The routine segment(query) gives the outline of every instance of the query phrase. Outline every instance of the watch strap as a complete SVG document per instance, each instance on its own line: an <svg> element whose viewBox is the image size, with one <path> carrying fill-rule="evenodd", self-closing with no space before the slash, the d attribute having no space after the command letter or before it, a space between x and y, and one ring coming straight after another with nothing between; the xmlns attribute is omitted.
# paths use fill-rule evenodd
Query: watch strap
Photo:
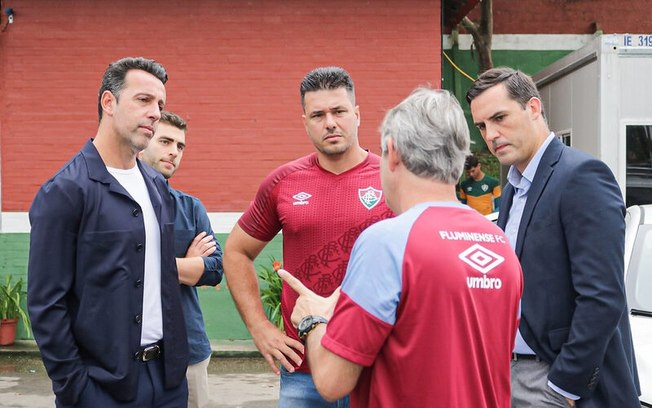
<svg viewBox="0 0 652 408"><path fill-rule="evenodd" d="M301 340L304 341L308 335L316 326L320 324L324 324L328 323L328 319L321 316L308 315L303 318L300 322L298 326L299 330L298 331L298 335Z"/></svg>

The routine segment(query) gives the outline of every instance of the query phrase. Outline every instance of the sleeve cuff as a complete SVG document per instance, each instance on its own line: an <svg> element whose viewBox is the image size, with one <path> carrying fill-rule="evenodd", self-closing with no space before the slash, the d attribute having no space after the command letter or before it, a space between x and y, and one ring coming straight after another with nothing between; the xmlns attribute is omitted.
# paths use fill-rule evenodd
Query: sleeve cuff
<svg viewBox="0 0 652 408"><path fill-rule="evenodd" d="M574 401L576 401L580 399L580 397L574 394L568 392L558 387L550 381L548 381L548 386L553 390L564 397L570 399Z"/></svg>

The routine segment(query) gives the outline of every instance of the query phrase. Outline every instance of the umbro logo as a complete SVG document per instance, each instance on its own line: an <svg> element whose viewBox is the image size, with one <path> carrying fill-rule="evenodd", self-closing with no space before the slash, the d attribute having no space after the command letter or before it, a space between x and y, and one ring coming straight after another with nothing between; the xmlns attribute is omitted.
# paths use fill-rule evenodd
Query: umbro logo
<svg viewBox="0 0 652 408"><path fill-rule="evenodd" d="M293 201L293 205L308 205L309 203L307 200L312 197L312 195L308 193L304 192L300 192L292 196L292 198L297 201Z"/></svg>
<svg viewBox="0 0 652 408"><path fill-rule="evenodd" d="M490 289L499 289L503 286L500 278L490 278L485 275L503 262L505 258L476 243L458 255L462 261L469 265L474 269L483 274L485 276L479 277L467 277L467 284L469 288Z"/></svg>

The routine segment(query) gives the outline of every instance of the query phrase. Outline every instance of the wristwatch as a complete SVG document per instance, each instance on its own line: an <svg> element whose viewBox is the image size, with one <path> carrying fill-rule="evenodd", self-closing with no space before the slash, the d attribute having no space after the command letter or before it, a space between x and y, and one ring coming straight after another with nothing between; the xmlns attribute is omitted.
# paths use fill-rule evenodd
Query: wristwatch
<svg viewBox="0 0 652 408"><path fill-rule="evenodd" d="M310 332L319 324L325 324L329 322L326 318L319 316L308 315L303 318L300 322L298 326L298 336L303 342Z"/></svg>

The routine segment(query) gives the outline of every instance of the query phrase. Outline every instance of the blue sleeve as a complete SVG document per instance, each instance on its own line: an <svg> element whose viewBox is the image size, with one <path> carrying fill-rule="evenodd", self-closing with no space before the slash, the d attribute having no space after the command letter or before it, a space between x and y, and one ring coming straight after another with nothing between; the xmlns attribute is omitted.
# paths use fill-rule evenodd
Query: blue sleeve
<svg viewBox="0 0 652 408"><path fill-rule="evenodd" d="M593 159L585 161L573 169L573 176L567 178L562 191L560 211L564 237L559 241L566 242L570 262L569 269L572 288L576 294L568 341L563 344L557 357L550 367L548 379L564 391L584 397L591 394L586 385L588 381L604 363L605 351L616 334L621 320L626 318L626 303L624 283L624 262L625 210L620 189L609 168L601 161Z"/></svg>
<svg viewBox="0 0 652 408"><path fill-rule="evenodd" d="M199 200L194 200L195 212L194 210L196 227L195 236L202 232L206 232L208 235L212 235L216 245L216 250L209 256L203 257L204 263L204 272L198 281L195 286L214 286L220 283L222 279L223 273L222 250L220 245L215 238L206 209Z"/></svg>
<svg viewBox="0 0 652 408"><path fill-rule="evenodd" d="M81 359L78 346L73 334L73 323L71 305L69 300L74 289L74 283L77 255L78 230L82 211L82 198L77 193L77 186L62 185L61 181L54 180L47 183L37 193L29 212L31 227L28 272L28 309L34 336L38 344L43 361L52 382L53 391L66 405L75 404L88 380L88 371Z"/></svg>
<svg viewBox="0 0 652 408"><path fill-rule="evenodd" d="M348 295L355 303L372 315L390 325L394 325L402 289L402 273L403 257L409 233L409 228L412 215L400 217L403 222L407 219L408 223L401 223L397 218L380 221L366 229L355 242L342 286L342 291Z"/></svg>

